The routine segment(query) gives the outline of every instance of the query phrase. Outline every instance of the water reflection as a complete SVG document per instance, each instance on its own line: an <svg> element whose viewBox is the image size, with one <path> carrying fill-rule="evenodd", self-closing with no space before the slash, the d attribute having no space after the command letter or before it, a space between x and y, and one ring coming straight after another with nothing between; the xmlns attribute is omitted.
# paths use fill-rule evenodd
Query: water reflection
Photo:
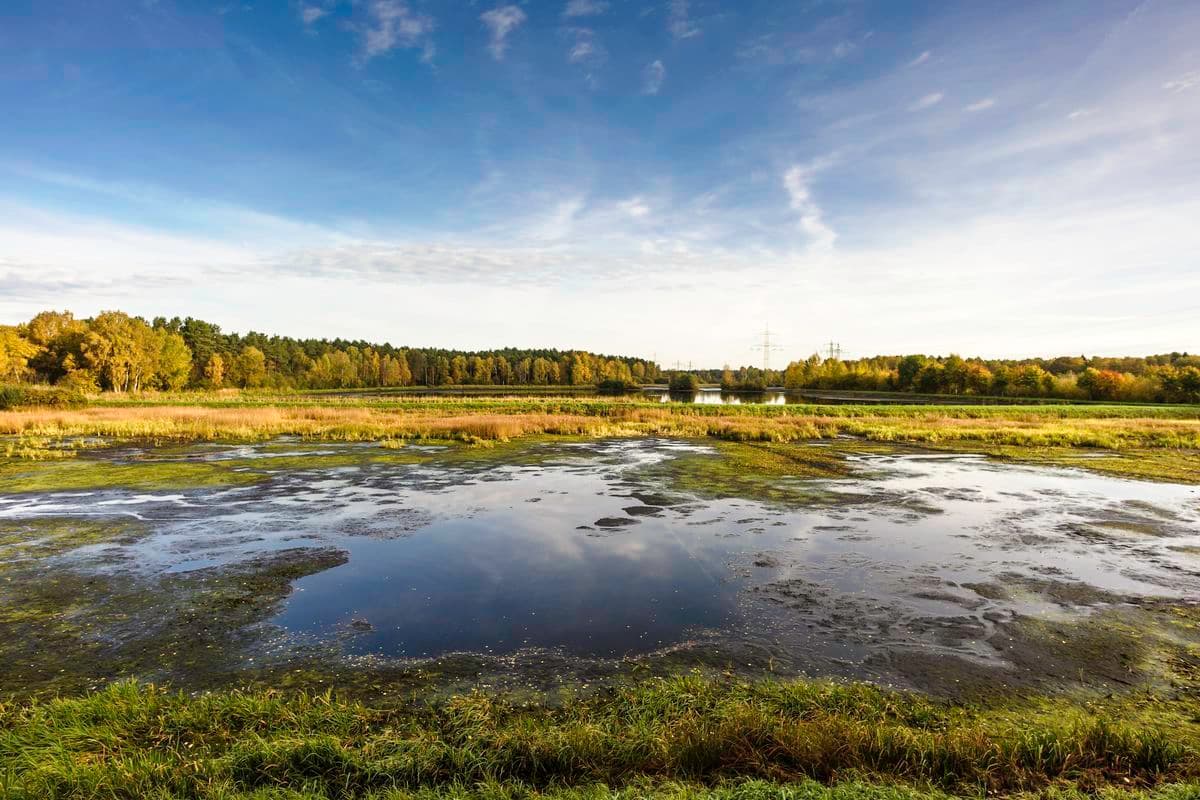
<svg viewBox="0 0 1200 800"><path fill-rule="evenodd" d="M156 494L113 490L0 497L0 517L130 515L150 526L154 534L136 542L83 549L70 556L75 567L104 552L110 565L155 575L235 563L269 551L328 545L348 553L346 564L301 578L273 621L297 640L331 642L351 655L420 657L467 651L499 655L535 648L603 658L650 652L705 636L705 647L744 647L794 669L816 674L861 674L864 660L920 651L999 659L988 637L1016 614L1057 616L1137 597L1200 597L1200 488L1000 464L971 456L856 456L862 472L852 480L812 482L814 501L779 505L742 497L700 497L660 477L673 459L697 459L713 452L702 444L641 439L538 446L505 462L387 463L366 445L322 445L322 450L363 454L362 461L280 471L262 485ZM287 451L255 444L226 450L268 463ZM171 458L219 457L219 445L172 452Z"/></svg>
<svg viewBox="0 0 1200 800"><path fill-rule="evenodd" d="M770 405L784 405L787 401L785 393L771 390L760 392L736 392L705 388L692 393L669 392L663 389L647 389L646 394L652 398L657 398L659 402L666 403L674 402L710 405L740 405L747 404Z"/></svg>

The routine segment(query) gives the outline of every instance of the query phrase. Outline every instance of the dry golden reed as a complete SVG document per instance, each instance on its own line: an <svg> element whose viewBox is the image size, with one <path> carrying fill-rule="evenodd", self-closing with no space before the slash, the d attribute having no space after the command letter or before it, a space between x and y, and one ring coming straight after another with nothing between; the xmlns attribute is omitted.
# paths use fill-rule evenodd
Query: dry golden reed
<svg viewBox="0 0 1200 800"><path fill-rule="evenodd" d="M1016 407L966 415L943 409L918 410L898 415L894 410L801 408L787 413L768 414L725 411L699 413L690 407L660 407L629 403L550 403L425 404L208 406L198 405L100 405L68 410L32 409L0 412L0 435L51 437L97 436L101 437L193 440L261 439L284 435L340 440L414 439L503 440L537 434L605 436L644 435L707 437L746 441L796 441L849 435L877 441L922 443L974 442L997 445L1120 448L1200 449L1200 419L1044 413Z"/></svg>

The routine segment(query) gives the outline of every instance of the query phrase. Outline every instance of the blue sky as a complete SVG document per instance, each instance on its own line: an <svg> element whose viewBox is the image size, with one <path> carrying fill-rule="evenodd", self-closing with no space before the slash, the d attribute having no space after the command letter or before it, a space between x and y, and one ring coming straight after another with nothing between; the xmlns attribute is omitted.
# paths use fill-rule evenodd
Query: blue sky
<svg viewBox="0 0 1200 800"><path fill-rule="evenodd" d="M14 323L45 307L201 316L233 329L450 346L544 345L641 354L708 365L750 362L755 333L768 319L793 359L834 337L850 355L915 351L1003 356L1068 353L1136 354L1200 348L1200 10L1194 0L1015 2L564 0L513 3L379 0L235 2L3 0L0 20L0 322Z"/></svg>

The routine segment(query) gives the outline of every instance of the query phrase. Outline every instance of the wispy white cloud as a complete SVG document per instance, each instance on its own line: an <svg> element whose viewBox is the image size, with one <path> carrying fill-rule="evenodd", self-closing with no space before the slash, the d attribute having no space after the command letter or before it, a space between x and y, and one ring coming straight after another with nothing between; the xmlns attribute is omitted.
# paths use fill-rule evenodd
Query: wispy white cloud
<svg viewBox="0 0 1200 800"><path fill-rule="evenodd" d="M1200 71L1192 71L1184 74L1172 80L1163 83L1162 88L1168 91L1175 92L1181 92L1190 90L1200 85Z"/></svg>
<svg viewBox="0 0 1200 800"><path fill-rule="evenodd" d="M598 66L604 62L607 56L606 50L596 39L594 31L587 28L572 28L567 32L574 37L574 41L568 53L568 62L593 67Z"/></svg>
<svg viewBox="0 0 1200 800"><path fill-rule="evenodd" d="M107 220L35 212L0 201L0 319L15 323L52 304L89 314L116 305L141 314L197 314L236 330L261 325L261 304L269 299L286 311L269 322L279 332L396 339L395 316L403 310L407 330L436 329L439 343L454 344L456 335L483 340L500 321L485 303L456 334L437 327L429 309L461 295L464 286L485 287L530 310L510 331L516 340L539 345L549 327L571 341L587 340L586 311L604 293L637 291L668 310L653 331L658 348L717 364L746 354L725 350L737 335L728 330L689 331L676 342L671 331L693 315L727 311L734 296L791 308L810 329L832 329L867 352L889 349L980 352L985 355L1028 355L1052 352L1148 352L1182 346L1197 309L1200 276L1170 271L1200 248L1200 201L1163 198L1124 202L1098 194L1091 206L1045 204L1038 192L1021 191L1026 207L1010 215L967 208L950 223L943 217L905 226L903 235L862 246L846 246L828 221L814 188L830 160L795 164L780 175L789 200L787 230L770 231L776 246L727 245L693 207L663 210L640 194L605 203L565 193L528 217L508 216L488 232L341 235L257 213L233 234L181 235ZM605 324L594 349L643 352L646 328L624 335L621 325ZM718 203L711 215L748 224L763 212ZM1056 299L1068 292L1088 314L1065 320ZM170 198L158 191L113 189L157 206ZM1056 276L1044 300L1014 288ZM1154 304L1153 319L1130 312L1131 302ZM803 339L790 338L796 358L808 354ZM1032 329L1013 334L1013 320L1032 320ZM833 298L853 297L854 315ZM928 325L935 317L953 330Z"/></svg>
<svg viewBox="0 0 1200 800"><path fill-rule="evenodd" d="M799 214L801 229L808 238L810 249L815 252L826 253L832 251L838 235L823 219L823 211L812 196L811 184L815 175L828 166L828 162L822 160L808 164L791 166L783 175L783 184L789 196L791 209Z"/></svg>
<svg viewBox="0 0 1200 800"><path fill-rule="evenodd" d="M527 14L516 5L508 5L493 9L482 14L480 19L490 31L489 51L497 61L504 60L508 47L508 36L527 20Z"/></svg>
<svg viewBox="0 0 1200 800"><path fill-rule="evenodd" d="M638 195L628 199L617 204L617 208L623 213L632 218L637 219L644 219L651 213L651 209L642 196Z"/></svg>
<svg viewBox="0 0 1200 800"><path fill-rule="evenodd" d="M262 251L254 247L202 236L178 234L91 217L51 212L0 202L5 219L0 226L0 282L9 282L25 275L25 291L34 291L36 286L73 285L92 292L108 287L119 296L142 279L158 285L187 283L224 272L235 272L255 268Z"/></svg>
<svg viewBox="0 0 1200 800"><path fill-rule="evenodd" d="M609 3L602 0L569 0L562 15L566 18L570 18L592 16L603 14L609 7Z"/></svg>
<svg viewBox="0 0 1200 800"><path fill-rule="evenodd" d="M784 36L773 32L758 36L741 45L737 51L738 58L745 61L758 62L770 65L786 65L818 61L824 51L808 41L806 36L801 42L796 36Z"/></svg>
<svg viewBox="0 0 1200 800"><path fill-rule="evenodd" d="M580 63L585 62L594 57L596 52L595 47L591 40L587 39L579 39L575 44L570 51L568 55L568 61L572 63Z"/></svg>
<svg viewBox="0 0 1200 800"><path fill-rule="evenodd" d="M925 63L931 58L931 51L927 50L921 53L915 58L909 62L908 67L915 67Z"/></svg>
<svg viewBox="0 0 1200 800"><path fill-rule="evenodd" d="M576 220L585 207L587 201L581 196L575 196L563 200L554 205L548 212L530 226L525 229L524 238L535 241L544 242L554 242L569 238L574 228Z"/></svg>
<svg viewBox="0 0 1200 800"><path fill-rule="evenodd" d="M103 206L111 205L114 200L133 206L156 211L156 216L163 218L165 209L171 212L163 224L169 226L180 221L201 220L207 228L221 231L236 240L255 240L270 246L297 240L339 240L341 235L321 226L304 223L244 206L201 199L154 185L128 181L111 181L20 163L0 161L0 173L52 187L70 190L74 195ZM10 215L22 215L35 229L54 222L77 224L81 230L90 229L89 217L57 216L10 202ZM134 226L124 226L123 230L139 230ZM0 192L0 210L5 198Z"/></svg>
<svg viewBox="0 0 1200 800"><path fill-rule="evenodd" d="M689 4L688 0L671 0L668 11L668 27L671 34L677 40L692 38L701 34L702 30L690 17Z"/></svg>
<svg viewBox="0 0 1200 800"><path fill-rule="evenodd" d="M804 330L830 330L860 350L971 351L999 355L1196 349L1200 273L1190 268L1200 247L1200 202L1194 190L1200 177L1200 108L1190 55L1162 42L1195 41L1200 22L1169 3L1150 4L1097 52L1095 29L1055 44L1054 54L1029 46L1024 34L1048 6L1013 11L1014 25L926 40L938 62L907 70L917 51L904 51L888 71L826 82L820 69L772 112L770 126L726 127L722 149L651 160L668 131L659 118L627 159L614 157L599 128L563 146L561 130L515 130L526 145L464 165L464 181L435 184L427 217L405 215L399 203L378 209L308 205L311 222L279 219L252 209L218 208L139 185L106 186L64 175L48 193L0 169L0 322L15 322L52 303L86 313L117 305L139 313L208 313L231 329L265 325L284 333L403 339L420 329L429 343L486 345L502 323L515 341L642 353L651 338L658 350L717 364L747 355L726 349L741 336L742 320L775 303L805 322L786 340L805 356ZM810 33L765 26L748 32L742 58L770 64L830 63L836 41L862 42L840 26ZM631 92L688 90L694 109L729 96L733 74L683 76L646 56L632 62ZM598 301L633 288L664 314L642 325L618 302L602 321L587 313ZM45 220L21 206L62 195L91 210L84 220L66 213ZM599 45L597 38L563 26L551 56L564 68L578 44ZM437 313L486 286L490 298L450 324ZM328 186L328 166L297 170L289 190ZM370 0L341 1L351 24L376 23ZM348 169L335 177L375 192L396 173L380 174L377 182ZM687 324L695 313L727 320L698 328ZM507 322L503 314L516 303L529 312ZM810 160L837 148L836 166ZM1062 314L1062 296L1087 312ZM408 0L407 9L436 8L426 0ZM489 176L475 195L468 185L477 175ZM910 100L932 110L907 114ZM563 24L564 0L550 12ZM324 0L299 0L308 5L335 8Z"/></svg>
<svg viewBox="0 0 1200 800"><path fill-rule="evenodd" d="M316 5L306 5L301 7L300 13L301 19L305 25L312 25L323 17L327 16L329 12L326 8Z"/></svg>
<svg viewBox="0 0 1200 800"><path fill-rule="evenodd" d="M648 95L657 95L660 91L666 78L666 70L665 66L661 60L655 60L646 66L643 71L643 82L642 93Z"/></svg>
<svg viewBox="0 0 1200 800"><path fill-rule="evenodd" d="M944 98L944 92L932 92L921 97L908 106L908 110L914 112L928 109L939 104Z"/></svg>
<svg viewBox="0 0 1200 800"><path fill-rule="evenodd" d="M1065 116L1069 120L1077 120L1092 116L1098 112L1098 109L1094 108L1079 108L1070 112Z"/></svg>
<svg viewBox="0 0 1200 800"><path fill-rule="evenodd" d="M431 61L435 53L435 47L431 35L435 27L433 17L413 12L408 5L400 0L370 0L365 7L369 22L358 27L362 42L359 59L363 63L397 48L406 49L422 49L422 60Z"/></svg>

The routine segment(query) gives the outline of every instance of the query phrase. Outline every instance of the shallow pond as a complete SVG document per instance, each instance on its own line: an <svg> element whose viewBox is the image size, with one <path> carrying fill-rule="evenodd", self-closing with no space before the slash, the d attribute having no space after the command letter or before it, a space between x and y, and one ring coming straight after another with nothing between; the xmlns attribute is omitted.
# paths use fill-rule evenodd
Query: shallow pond
<svg viewBox="0 0 1200 800"><path fill-rule="evenodd" d="M733 665L790 672L901 679L913 654L948 656L1003 669L1013 666L997 634L1016 618L1076 619L1102 608L1159 598L1200 599L1200 488L993 462L979 457L909 453L851 455L853 478L811 481L804 502L782 503L746 497L703 496L681 490L669 479L672 461L714 453L706 444L645 439L573 443L544 443L498 458L375 461L376 446L277 442L263 445L205 446L166 452L127 449L91 458L234 461L271 474L251 485L164 492L105 491L0 495L0 521L44 517L133 518L151 531L137 540L86 546L56 557L58 567L128 575L130 580L219 568L269 552L300 547L335 548L349 555L343 564L300 578L268 622L277 633L265 658L285 659L292 648L322 646L349 658L425 659L465 652L524 658L551 652L562 658L615 659L688 649L718 654Z"/></svg>

